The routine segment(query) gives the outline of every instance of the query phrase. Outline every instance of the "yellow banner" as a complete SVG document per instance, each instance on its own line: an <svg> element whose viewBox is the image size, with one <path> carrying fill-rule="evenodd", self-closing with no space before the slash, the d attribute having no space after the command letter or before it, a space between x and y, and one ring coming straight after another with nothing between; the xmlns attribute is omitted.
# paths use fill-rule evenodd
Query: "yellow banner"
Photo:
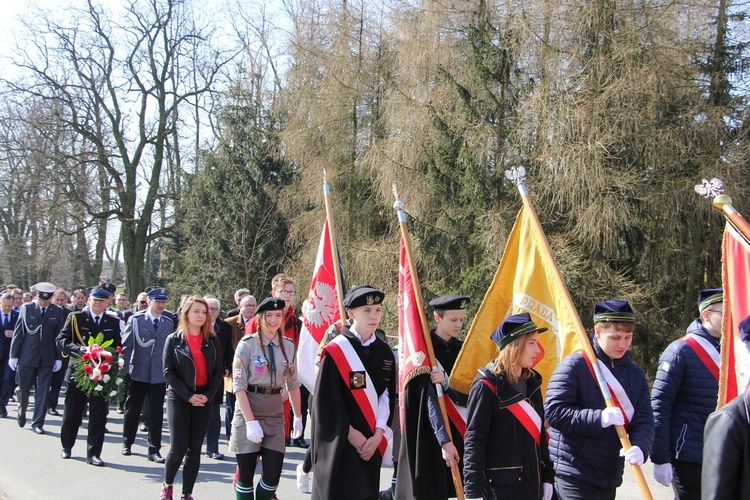
<svg viewBox="0 0 750 500"><path fill-rule="evenodd" d="M561 358L581 348L575 329L577 313L566 306L564 288L556 283L554 270L556 265L541 249L545 246L538 238L544 238L544 234L536 234L527 211L522 207L518 215L504 251L499 267L467 334L464 344L450 377L450 387L467 394L478 370L497 356L496 347L490 338L491 334L504 318L511 314L528 312L537 326L550 328L539 335L539 343L543 350L537 358L535 368L543 377L543 392L553 371Z"/></svg>

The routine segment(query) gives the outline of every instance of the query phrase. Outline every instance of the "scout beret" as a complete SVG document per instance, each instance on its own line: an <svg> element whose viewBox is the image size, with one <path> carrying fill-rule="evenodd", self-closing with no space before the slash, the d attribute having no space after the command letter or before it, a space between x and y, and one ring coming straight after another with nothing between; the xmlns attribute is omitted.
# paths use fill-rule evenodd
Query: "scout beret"
<svg viewBox="0 0 750 500"><path fill-rule="evenodd" d="M89 296L94 298L101 299L107 299L109 298L111 294L105 289L100 286L99 287L95 287L91 288L89 292Z"/></svg>
<svg viewBox="0 0 750 500"><path fill-rule="evenodd" d="M594 307L594 313L593 315L594 323L601 322L630 322L635 323L635 314L628 301L620 299L613 299L597 303Z"/></svg>
<svg viewBox="0 0 750 500"><path fill-rule="evenodd" d="M519 313L521 314L512 315L504 319L502 323L497 327L490 337L496 345L498 350L502 350L507 344L525 334L536 332L543 332L549 330L546 327L542 328L538 327L532 320L528 313Z"/></svg>
<svg viewBox="0 0 750 500"><path fill-rule="evenodd" d="M283 310L286 304L285 299L278 297L268 297L261 302L258 306L256 310L256 315L261 314L267 311L279 310L279 311Z"/></svg>
<svg viewBox="0 0 750 500"><path fill-rule="evenodd" d="M351 289L346 295L344 299L344 305L346 309L351 309L367 305L382 304L385 295L384 292L369 285L360 285Z"/></svg>
<svg viewBox="0 0 750 500"><path fill-rule="evenodd" d="M716 303L723 302L723 288L712 288L710 289L704 289L699 292L698 301L698 306L699 312L701 312L711 305Z"/></svg>
<svg viewBox="0 0 750 500"><path fill-rule="evenodd" d="M464 310L469 301L469 297L457 295L445 295L429 302L429 305L435 310L441 311L452 310Z"/></svg>
<svg viewBox="0 0 750 500"><path fill-rule="evenodd" d="M36 284L32 288L36 291L38 296L40 300L46 301L51 299L56 289L55 285L51 283L47 282L41 282Z"/></svg>
<svg viewBox="0 0 750 500"><path fill-rule="evenodd" d="M157 287L153 287L147 294L148 298L153 301L166 301L168 298L168 290L165 288Z"/></svg>

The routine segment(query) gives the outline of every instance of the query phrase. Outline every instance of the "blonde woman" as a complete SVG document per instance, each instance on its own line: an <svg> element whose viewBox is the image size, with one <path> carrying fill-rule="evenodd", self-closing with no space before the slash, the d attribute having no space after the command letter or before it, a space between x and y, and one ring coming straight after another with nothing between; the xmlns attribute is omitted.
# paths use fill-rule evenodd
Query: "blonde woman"
<svg viewBox="0 0 750 500"><path fill-rule="evenodd" d="M499 354L490 367L481 369L471 388L468 400L464 458L464 480L466 499L509 499L550 500L553 490L554 473L544 433L544 411L541 390L542 377L532 367L539 352L538 334L548 329L535 326L527 312L507 317L491 335Z"/></svg>
<svg viewBox="0 0 750 500"><path fill-rule="evenodd" d="M262 301L255 312L259 333L244 336L238 344L233 361L233 386L236 402L229 449L236 454L239 473L235 487L236 499L269 500L273 498L279 483L285 452L284 416L281 390L287 389L294 414L292 438L299 438L302 433L300 383L297 373L294 342L283 335L285 302L283 298L269 297ZM255 489L253 485L258 458L262 458L262 475Z"/></svg>

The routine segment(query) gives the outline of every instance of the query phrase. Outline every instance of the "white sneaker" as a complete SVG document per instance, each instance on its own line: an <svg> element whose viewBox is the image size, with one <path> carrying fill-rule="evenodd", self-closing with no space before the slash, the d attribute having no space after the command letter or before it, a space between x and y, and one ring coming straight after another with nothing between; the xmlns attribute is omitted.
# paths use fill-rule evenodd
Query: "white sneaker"
<svg viewBox="0 0 750 500"><path fill-rule="evenodd" d="M298 489L302 493L311 494L309 473L305 473L303 470L303 464L301 463L296 466L296 481Z"/></svg>

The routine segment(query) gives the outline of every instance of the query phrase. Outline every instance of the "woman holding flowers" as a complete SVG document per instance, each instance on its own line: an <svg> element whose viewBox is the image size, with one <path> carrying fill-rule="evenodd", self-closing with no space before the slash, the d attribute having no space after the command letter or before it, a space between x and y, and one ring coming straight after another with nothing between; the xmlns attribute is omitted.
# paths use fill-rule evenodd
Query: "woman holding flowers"
<svg viewBox="0 0 750 500"><path fill-rule="evenodd" d="M115 399L122 387L123 379L119 373L118 354L120 347L120 323L117 318L106 314L105 310L110 294L104 289L98 287L91 289L87 305L83 310L71 313L55 341L65 356L74 356L65 375L68 383L65 399L65 405L60 436L62 445L61 457L69 460L80 427L87 401L89 406L89 415L87 445L87 463L96 466L104 466L100 457L102 449L109 408L109 401Z"/></svg>
<svg viewBox="0 0 750 500"><path fill-rule="evenodd" d="M201 296L191 296L185 301L177 330L166 339L163 356L164 374L169 387L167 393L167 414L171 445L165 464L165 473L160 500L172 500L174 479L184 458L182 499L192 500L191 493L199 472L201 449L211 417L211 402L223 382L223 366L221 349L218 338L212 331L207 302Z"/></svg>
<svg viewBox="0 0 750 500"><path fill-rule="evenodd" d="M300 414L300 383L297 373L294 342L282 334L285 302L283 298L268 297L257 308L255 318L259 329L258 333L243 337L236 348L233 364L233 389L236 396L236 402L229 450L236 453L239 473L235 488L237 500L269 500L273 498L280 479L285 451L284 416L281 390L287 388L294 416L292 439L300 438L302 431L302 420ZM262 458L262 475L256 489L252 486L258 458Z"/></svg>

